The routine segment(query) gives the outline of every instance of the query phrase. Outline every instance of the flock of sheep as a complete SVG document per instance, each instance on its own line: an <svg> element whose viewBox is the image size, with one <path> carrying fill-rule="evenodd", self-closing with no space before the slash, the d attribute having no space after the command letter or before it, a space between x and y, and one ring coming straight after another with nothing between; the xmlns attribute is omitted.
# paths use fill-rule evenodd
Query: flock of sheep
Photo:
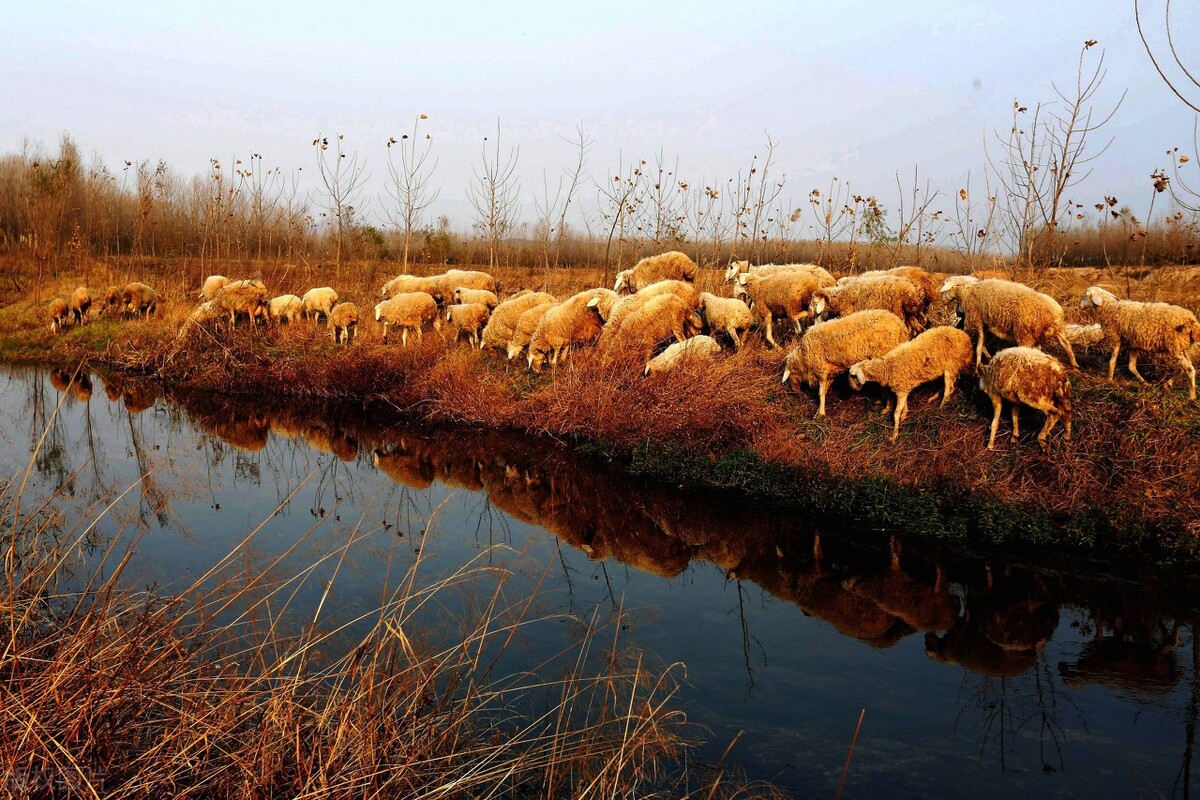
<svg viewBox="0 0 1200 800"><path fill-rule="evenodd" d="M387 342L389 328L400 329L402 346L429 326L440 332L444 323L473 347L503 350L511 361L525 351L529 370L566 361L573 348L593 344L605 352L634 352L646 359L645 375L668 371L684 360L709 360L722 350L721 339L740 350L750 329L760 329L767 346L777 348L775 321L790 321L800 341L783 362L783 382L798 390L801 383L818 389L818 415L825 415L827 390L838 375L848 372L852 388L875 382L891 391L892 441L907 415L909 393L923 383L943 380L942 405L949 401L960 374L973 368L994 409L988 445L992 450L1004 400L1012 405L1013 441L1018 437L1018 405L1026 405L1047 415L1037 440L1044 447L1051 429L1062 419L1068 440L1071 432L1071 387L1067 367L1040 348L1053 341L1064 351L1071 368L1078 368L1071 342L1104 341L1112 348L1107 377L1112 380L1119 351L1129 351L1129 371L1144 384L1136 365L1140 354L1164 354L1178 362L1189 382L1189 398L1196 399L1194 360L1200 360L1200 323L1192 312L1177 305L1122 300L1099 286L1088 288L1079 305L1095 322L1091 326L1068 325L1058 301L1018 282L958 275L941 282L919 267L900 267L836 279L822 267L805 264L752 266L744 261L730 263L724 277L733 297L695 291L696 265L687 255L674 251L646 258L617 275L615 287L587 289L561 300L548 293L522 290L500 302L497 280L485 272L456 270L428 277L401 275L385 283L373 312ZM202 285L199 305L184 323L180 336L199 326L236 325L239 320L282 323L324 318L335 342L352 344L359 320L358 306L340 300L331 286L269 298L263 281L210 276ZM103 302L108 313L134 316L154 313L157 299L149 285L133 283L108 289ZM89 291L80 287L69 300L51 302L52 330L59 332L70 319L81 323L91 304ZM927 328L930 308L939 301L953 305L949 324ZM985 334L1016 344L992 355L985 349Z"/></svg>

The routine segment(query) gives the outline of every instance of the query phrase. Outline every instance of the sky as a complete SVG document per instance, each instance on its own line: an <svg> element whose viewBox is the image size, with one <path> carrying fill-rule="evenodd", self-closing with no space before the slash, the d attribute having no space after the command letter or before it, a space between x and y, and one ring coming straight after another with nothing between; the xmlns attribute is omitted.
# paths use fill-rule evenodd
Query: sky
<svg viewBox="0 0 1200 800"><path fill-rule="evenodd" d="M315 178L314 137L341 133L370 176L365 198L378 219L385 215L386 139L409 130L420 113L438 162L432 181L442 192L432 212L449 214L459 230L471 224L468 192L484 141L501 125L503 149L516 145L524 221L533 216L533 197L571 165L576 125L593 139L586 169L599 180L623 163L663 155L682 177L697 185L734 176L774 140L776 167L793 207L836 177L890 207L896 203L896 172L909 182L914 167L949 199L970 179L979 187L986 162L983 142L1009 129L1014 99L1028 106L1055 98L1052 84L1070 88L1083 41L1097 39L1089 63L1103 51L1108 74L1096 102L1105 111L1127 92L1118 113L1094 142L1114 142L1095 163L1093 174L1070 194L1089 205L1109 194L1143 212L1151 198L1150 172L1169 165L1168 148L1192 146L1194 115L1158 77L1136 33L1132 1L897 2L773 0L572 3L372 2L93 2L49 0L6 7L0 56L0 152L17 152L29 140L53 152L62 133L117 171L125 160L164 160L179 175L203 174L213 157L226 161L261 152L264 163ZM1200 68L1200 9L1176 2L1173 30L1182 58ZM1142 0L1148 33L1161 49L1161 0ZM582 209L595 205L596 189L590 183L579 196Z"/></svg>

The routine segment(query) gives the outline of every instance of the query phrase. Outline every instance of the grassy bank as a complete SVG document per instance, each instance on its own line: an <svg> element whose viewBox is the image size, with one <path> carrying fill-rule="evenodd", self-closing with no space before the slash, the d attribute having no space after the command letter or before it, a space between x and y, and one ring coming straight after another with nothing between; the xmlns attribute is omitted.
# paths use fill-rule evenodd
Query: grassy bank
<svg viewBox="0 0 1200 800"><path fill-rule="evenodd" d="M1075 438L1066 443L1058 430L1044 452L1034 442L1041 415L1024 413L1021 442L1001 441L993 453L984 449L991 408L967 377L947 408L925 403L937 390L930 386L913 395L909 419L895 444L888 443L882 392L853 393L842 383L835 385L827 419L814 419L814 398L792 394L778 383L784 350L770 351L756 341L708 366L643 379L640 359L582 350L555 370L536 375L494 353L454 347L433 334L415 348L383 344L374 322L364 322L353 348L335 348L325 330L306 325L265 331L239 330L218 338L202 333L178 339L175 332L194 301L188 296L197 276L184 275L159 318L137 322L96 321L54 337L40 318L41 305L27 298L0 309L0 358L72 365L82 362L192 390L300 402L351 401L371 413L511 430L568 441L617 461L635 473L680 485L728 487L809 513L833 515L941 540L1088 550L1129 549L1164 558L1195 558L1200 504L1200 408L1178 387L1103 381L1106 353L1081 351L1082 371L1074 375ZM556 272L549 275L500 275L502 283L563 292L599 281L600 274ZM365 274L342 295L369 309L376 276ZM1171 378L1169 365L1151 366L1150 378ZM714 286L720 278L706 271L698 282Z"/></svg>

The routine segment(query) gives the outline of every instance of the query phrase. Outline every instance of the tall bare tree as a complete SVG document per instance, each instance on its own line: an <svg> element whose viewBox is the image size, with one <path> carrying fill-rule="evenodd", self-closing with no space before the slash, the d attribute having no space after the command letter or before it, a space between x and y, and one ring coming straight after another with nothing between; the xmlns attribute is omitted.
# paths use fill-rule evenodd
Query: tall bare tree
<svg viewBox="0 0 1200 800"><path fill-rule="evenodd" d="M500 123L497 119L496 134L491 154L489 154L488 136L484 138L481 150L481 166L473 166L474 182L469 186L468 195L475 213L475 225L486 240L489 254L489 267L495 267L499 262L500 243L515 227L519 214L519 202L520 184L515 172L519 156L519 148L514 147L505 155L502 148Z"/></svg>
<svg viewBox="0 0 1200 800"><path fill-rule="evenodd" d="M420 123L428 118L423 112L414 121L411 134L402 134L399 140L392 136L387 142L389 180L386 189L395 203L393 222L399 230L403 239L402 260L403 271L407 271L410 248L413 236L420 229L424 212L437 200L441 190L431 188L430 181L438 163L436 159L430 164L432 141L430 134L426 133L422 139L419 135ZM400 155L398 167L392 155L396 150Z"/></svg>

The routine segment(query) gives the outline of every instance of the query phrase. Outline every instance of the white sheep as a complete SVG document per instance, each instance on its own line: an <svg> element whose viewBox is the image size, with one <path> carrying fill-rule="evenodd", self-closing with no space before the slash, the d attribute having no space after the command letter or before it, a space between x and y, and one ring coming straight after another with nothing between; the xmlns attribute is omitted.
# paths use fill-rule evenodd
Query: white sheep
<svg viewBox="0 0 1200 800"><path fill-rule="evenodd" d="M518 319L507 346L507 356L510 361L516 358L527 347L543 317L552 308L557 305L557 301L552 301L539 304L525 310Z"/></svg>
<svg viewBox="0 0 1200 800"><path fill-rule="evenodd" d="M813 293L827 285L832 285L832 280L828 281L808 271L790 270L766 275L747 272L738 275L734 287L734 296L743 300L763 324L765 340L772 348L779 347L773 336L773 318L778 316L791 320L797 333L801 333L803 321L809 317L808 306Z"/></svg>
<svg viewBox="0 0 1200 800"><path fill-rule="evenodd" d="M904 277L892 275L881 275L873 277L857 277L839 285L818 289L810 296L809 311L815 320L835 316L843 316L858 311L875 309L889 311L904 319L913 333L920 333L924 328L925 306L923 293L913 282Z"/></svg>
<svg viewBox="0 0 1200 800"><path fill-rule="evenodd" d="M667 347L664 351L647 362L644 369L644 377L673 369L682 363L696 361L708 361L721 350L720 345L712 337L705 335L698 335L691 338L676 342Z"/></svg>
<svg viewBox="0 0 1200 800"><path fill-rule="evenodd" d="M349 346L355 338L359 316L358 308L354 303L344 302L334 306L327 316L327 325L335 343Z"/></svg>
<svg viewBox="0 0 1200 800"><path fill-rule="evenodd" d="M92 298L90 292L86 287L80 286L75 289L69 301L69 309L74 322L78 324L82 324L86 315L92 304Z"/></svg>
<svg viewBox="0 0 1200 800"><path fill-rule="evenodd" d="M268 303L268 309L269 319L277 323L286 322L290 324L302 315L303 305L301 298L293 294L286 294L271 299Z"/></svg>
<svg viewBox="0 0 1200 800"><path fill-rule="evenodd" d="M636 293L654 283L665 280L677 280L694 282L698 266L690 257L679 251L668 252L643 258L633 268L617 273L614 292L621 293L626 291Z"/></svg>
<svg viewBox="0 0 1200 800"><path fill-rule="evenodd" d="M1200 323L1194 313L1180 306L1160 302L1152 303L1118 299L1115 295L1097 286L1092 286L1086 290L1080 302L1081 308L1099 322L1105 339L1112 347L1108 368L1108 379L1112 381L1120 349L1123 344L1129 353L1128 369L1142 384L1147 383L1137 369L1137 357L1143 353L1163 353L1174 358L1183 370L1189 381L1189 398L1196 400L1196 380L1194 363L1188 352L1194 343L1200 340Z"/></svg>
<svg viewBox="0 0 1200 800"><path fill-rule="evenodd" d="M51 333L60 333L65 329L65 325L71 314L69 303L61 298L54 298L49 304L48 308L51 318L50 327Z"/></svg>
<svg viewBox="0 0 1200 800"><path fill-rule="evenodd" d="M731 337L736 350L741 348L741 337L753 324L753 315L746 303L739 298L727 298L704 292L699 295L699 305L697 310L710 333L724 332Z"/></svg>
<svg viewBox="0 0 1200 800"><path fill-rule="evenodd" d="M1041 346L1052 339L1056 340L1066 353L1071 367L1078 367L1071 344L1065 334L1065 321L1063 309L1053 298L1020 283L999 279L979 279L972 276L952 276L941 286L942 300L956 302L963 319L963 329L977 337L976 354L976 367L980 364L986 351L984 345L985 331L1023 347Z"/></svg>
<svg viewBox="0 0 1200 800"><path fill-rule="evenodd" d="M893 430L889 438L892 442L897 438L899 425L907 418L908 396L918 385L941 378L945 382L940 405L945 406L952 395L959 375L971 367L973 359L973 346L968 334L955 328L942 326L927 330L910 341L902 343L881 356L860 361L852 365L849 370L850 386L859 391L865 383L874 382L894 392ZM892 410L893 402L890 397L886 411Z"/></svg>
<svg viewBox="0 0 1200 800"><path fill-rule="evenodd" d="M538 373L547 359L554 365L567 358L573 346L594 341L601 333L602 321L597 307L603 296L597 293L606 290L586 290L576 294L549 310L543 317L530 341L528 349L528 367Z"/></svg>
<svg viewBox="0 0 1200 800"><path fill-rule="evenodd" d="M1012 441L1016 442L1019 436L1018 403L1046 413L1046 420L1038 436L1038 442L1044 449L1050 431L1061 417L1065 423L1065 439L1071 439L1071 387L1066 368L1057 359L1034 348L1018 346L998 351L988 365L978 367L979 386L991 399L994 411L987 448L992 451L1004 400L1012 404L1011 415L1013 427Z"/></svg>
<svg viewBox="0 0 1200 800"><path fill-rule="evenodd" d="M429 294L422 292L409 292L397 294L375 306L375 319L383 324L383 343L387 343L389 326L400 327L402 334L402 346L406 346L409 329L414 332L419 341L422 337L423 327L431 322L438 332L441 328L441 320L435 299Z"/></svg>
<svg viewBox="0 0 1200 800"><path fill-rule="evenodd" d="M809 327L799 345L786 358L782 382L797 390L800 383L818 387L819 398L817 416L824 416L826 395L835 377L857 362L882 355L908 340L908 330L903 320L890 312L870 309Z"/></svg>
<svg viewBox="0 0 1200 800"><path fill-rule="evenodd" d="M314 324L319 324L319 319L322 314L328 319L328 315L339 299L337 292L329 286L310 289L302 296L303 315L306 319L310 317L314 320Z"/></svg>
<svg viewBox="0 0 1200 800"><path fill-rule="evenodd" d="M523 313L534 307L547 303L557 303L557 298L553 295L543 292L527 292L514 295L506 299L495 308L482 334L481 348L507 349L512 338L518 321Z"/></svg>
<svg viewBox="0 0 1200 800"><path fill-rule="evenodd" d="M479 344L481 331L487 324L490 312L488 306L482 303L462 303L447 306L446 320L450 322L455 334L454 338L455 344L463 334L467 335L470 345L473 349Z"/></svg>
<svg viewBox="0 0 1200 800"><path fill-rule="evenodd" d="M496 308L499 303L499 299L495 293L487 290L466 288L461 286L455 288L453 294L453 300L454 304L484 304L490 311Z"/></svg>

